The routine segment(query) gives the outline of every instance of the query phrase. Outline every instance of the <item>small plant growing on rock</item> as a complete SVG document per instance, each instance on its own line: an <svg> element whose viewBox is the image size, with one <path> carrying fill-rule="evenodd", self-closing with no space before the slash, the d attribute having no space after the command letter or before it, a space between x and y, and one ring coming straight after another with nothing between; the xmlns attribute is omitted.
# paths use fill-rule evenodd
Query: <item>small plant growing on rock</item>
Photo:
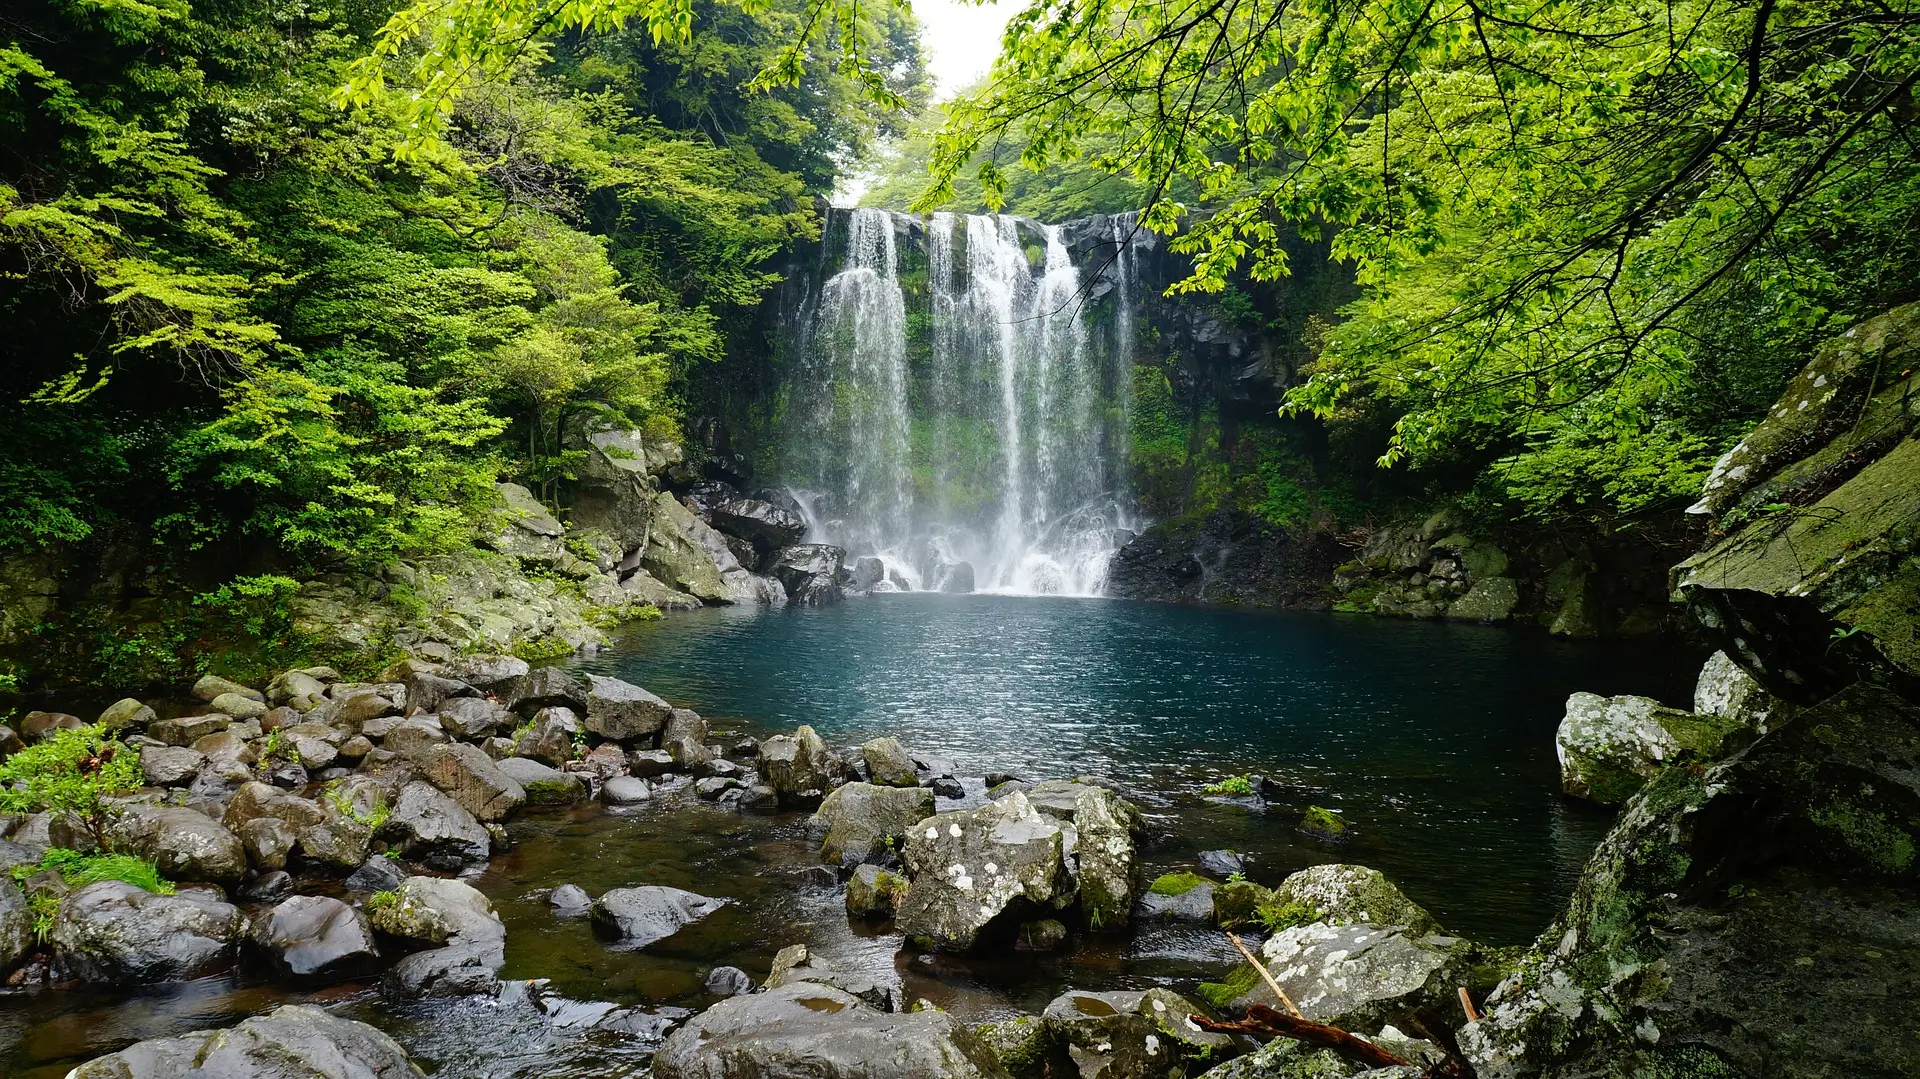
<svg viewBox="0 0 1920 1079"><path fill-rule="evenodd" d="M23 881L49 870L57 871L68 887L77 889L91 884L109 880L125 882L155 894L174 895L174 885L160 874L154 863L130 854L105 854L87 855L70 849L56 847L49 849L39 863L17 866L11 871L15 879Z"/></svg>
<svg viewBox="0 0 1920 1079"><path fill-rule="evenodd" d="M1229 777L1203 787L1202 794L1210 796L1246 796L1254 793L1251 777L1244 775Z"/></svg>
<svg viewBox="0 0 1920 1079"><path fill-rule="evenodd" d="M395 907L399 900L398 892L394 890L384 890L371 894L366 903L366 908L371 911L377 911Z"/></svg>
<svg viewBox="0 0 1920 1079"><path fill-rule="evenodd" d="M341 815L349 818L374 831L378 830L391 816L391 807L386 804L384 799L376 797L370 810L363 812L346 793L337 780L328 784L322 791L320 796L322 803Z"/></svg>
<svg viewBox="0 0 1920 1079"><path fill-rule="evenodd" d="M98 833L108 797L135 792L144 782L138 754L96 724L76 728L56 730L44 740L17 753L0 764L0 812L72 812L82 816Z"/></svg>

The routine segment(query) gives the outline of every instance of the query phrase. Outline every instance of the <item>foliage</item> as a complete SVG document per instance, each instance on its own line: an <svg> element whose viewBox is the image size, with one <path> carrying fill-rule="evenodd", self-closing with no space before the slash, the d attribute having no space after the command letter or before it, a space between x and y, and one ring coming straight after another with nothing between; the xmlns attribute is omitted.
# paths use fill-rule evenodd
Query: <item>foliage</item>
<svg viewBox="0 0 1920 1079"><path fill-rule="evenodd" d="M957 198L970 166L989 205L1019 193L993 153L1011 141L1029 172L1084 159L1127 174L1152 195L1143 220L1195 259L1193 275L1171 291L1187 297L1290 273L1286 228L1328 238L1364 288L1286 400L1289 411L1342 425L1390 424L1381 463L1477 470L1488 493L1518 513L1627 526L1689 498L1705 466L1764 410L1816 340L1920 292L1911 268L1920 252L1920 160L1909 133L1920 72L1920 7L1833 0L1784 7L1771 0L1626 4L1289 0L1093 0L1078 5L1031 4L1010 22L1005 50L986 84L950 107L932 152L935 181L921 205Z"/></svg>
<svg viewBox="0 0 1920 1079"><path fill-rule="evenodd" d="M133 792L144 783L138 753L97 724L54 730L34 745L26 747L0 763L0 812L74 812L95 823L99 822L106 798Z"/></svg>
<svg viewBox="0 0 1920 1079"><path fill-rule="evenodd" d="M377 832L391 816L392 808L382 796L375 796L369 808L363 811L337 780L331 782L322 789L320 796L322 803L331 810Z"/></svg>
<svg viewBox="0 0 1920 1079"><path fill-rule="evenodd" d="M397 891L393 890L384 890L373 893L366 902L366 908L371 911L377 911L396 906L399 899Z"/></svg>
<svg viewBox="0 0 1920 1079"><path fill-rule="evenodd" d="M49 849L38 863L13 867L13 875L16 880L25 880L47 870L57 870L69 888L76 889L103 881L121 881L155 894L170 895L175 891L173 884L161 876L155 864L133 855L121 853L84 854L67 848L54 847Z"/></svg>
<svg viewBox="0 0 1920 1079"><path fill-rule="evenodd" d="M1205 785L1202 789L1202 793L1209 796L1232 795L1240 796L1255 793L1250 777L1245 775L1226 777L1219 781Z"/></svg>

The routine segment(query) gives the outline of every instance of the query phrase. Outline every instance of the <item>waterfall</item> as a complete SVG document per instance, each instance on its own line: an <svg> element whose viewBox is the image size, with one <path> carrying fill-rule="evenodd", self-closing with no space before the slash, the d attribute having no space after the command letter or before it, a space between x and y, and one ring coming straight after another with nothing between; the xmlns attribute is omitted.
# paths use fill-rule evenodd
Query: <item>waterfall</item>
<svg viewBox="0 0 1920 1079"><path fill-rule="evenodd" d="M1062 228L1002 215L933 214L925 220L862 208L845 213L845 247L800 340L798 365L787 389L782 469L809 512L811 538L846 546L850 557L879 556L897 586L1031 594L1098 595L1112 554L1131 536L1125 433L1133 340L1133 269L1126 248L1132 225L1116 219L1080 236L1100 242L1099 270L1110 287L1094 302Z"/></svg>

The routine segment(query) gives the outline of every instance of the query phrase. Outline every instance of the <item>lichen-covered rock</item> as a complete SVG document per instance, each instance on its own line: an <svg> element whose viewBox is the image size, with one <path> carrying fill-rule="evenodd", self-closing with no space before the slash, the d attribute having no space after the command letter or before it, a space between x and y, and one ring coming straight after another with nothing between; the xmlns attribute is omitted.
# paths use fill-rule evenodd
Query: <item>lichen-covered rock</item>
<svg viewBox="0 0 1920 1079"><path fill-rule="evenodd" d="M610 890L592 902L590 914L595 931L625 948L642 948L664 939L726 905L729 900L706 897L681 889L663 886L643 886Z"/></svg>
<svg viewBox="0 0 1920 1079"><path fill-rule="evenodd" d="M867 783L849 783L836 788L821 803L809 826L823 834L820 851L823 860L846 868L869 862L880 863L890 860L897 845L918 822L934 815L935 799L932 790L883 786Z"/></svg>
<svg viewBox="0 0 1920 1079"><path fill-rule="evenodd" d="M397 1043L371 1026L335 1016L310 1005L288 1005L245 1020L232 1028L143 1041L75 1068L68 1079L415 1079L420 1073Z"/></svg>
<svg viewBox="0 0 1920 1079"><path fill-rule="evenodd" d="M484 895L463 881L414 875L400 882L389 900L369 904L369 919L372 927L392 936L434 945L463 940L470 941L503 940L505 935L503 924Z"/></svg>
<svg viewBox="0 0 1920 1079"><path fill-rule="evenodd" d="M846 885L845 905L849 914L856 917L886 917L892 915L905 895L908 887L907 878L872 864L862 864L856 868Z"/></svg>
<svg viewBox="0 0 1920 1079"><path fill-rule="evenodd" d="M990 1052L973 1039L970 1033L943 1012L887 1013L872 1008L856 996L824 984L802 981L720 1002L671 1034L654 1059L654 1079L773 1079L785 1076L804 1076L808 1079L1007 1079Z"/></svg>
<svg viewBox="0 0 1920 1079"><path fill-rule="evenodd" d="M1469 942L1436 934L1419 935L1402 927L1316 921L1279 931L1262 946L1261 955L1269 971L1305 1017L1352 1031L1371 1033L1388 1024L1405 1025L1421 1013L1441 1014L1450 1001L1457 1010L1456 989L1482 981L1474 975L1477 951ZM1281 1002L1261 980L1235 1006L1259 1003L1279 1009Z"/></svg>
<svg viewBox="0 0 1920 1079"><path fill-rule="evenodd" d="M695 528L707 527L670 493L661 492L653 498L651 524L641 562L643 568L665 584L707 602L732 602L733 591L723 579L712 553L692 535Z"/></svg>
<svg viewBox="0 0 1920 1079"><path fill-rule="evenodd" d="M896 738L883 737L870 740L860 748L872 783L885 786L902 787L917 787L921 785L913 758Z"/></svg>
<svg viewBox="0 0 1920 1079"><path fill-rule="evenodd" d="M135 804L122 807L111 819L106 830L106 839L112 848L133 853L154 863L162 875L172 880L237 883L247 871L247 856L241 841L219 822L193 809Z"/></svg>
<svg viewBox="0 0 1920 1079"><path fill-rule="evenodd" d="M1382 872L1360 865L1332 863L1310 867L1289 875L1271 894L1271 904L1276 910L1291 911L1290 921L1320 921L1335 925L1360 925L1378 927L1401 927L1416 935L1439 933L1441 927L1425 909L1407 897Z"/></svg>
<svg viewBox="0 0 1920 1079"><path fill-rule="evenodd" d="M1080 907L1083 920L1090 929L1113 929L1124 925L1131 918L1138 870L1133 835L1139 814L1123 799L1102 787L1088 786L1077 795L1072 821L1077 837L1072 854L1076 864Z"/></svg>
<svg viewBox="0 0 1920 1079"><path fill-rule="evenodd" d="M1498 623L1509 621L1521 598L1519 582L1509 577L1489 577L1475 582L1467 593L1447 606L1446 617L1453 620Z"/></svg>
<svg viewBox="0 0 1920 1079"><path fill-rule="evenodd" d="M1694 711L1700 715L1723 717L1739 727L1750 728L1760 735L1789 718L1796 707L1770 693L1723 651L1716 651L1703 665L1694 690Z"/></svg>
<svg viewBox="0 0 1920 1079"><path fill-rule="evenodd" d="M1571 694L1555 739L1564 789L1568 794L1604 804L1618 804L1630 796L1665 764L1684 751L1704 756L1713 756L1735 724L1723 717L1701 715L1668 708L1649 698L1634 696L1604 698L1587 692Z"/></svg>
<svg viewBox="0 0 1920 1079"><path fill-rule="evenodd" d="M1915 604L1920 602L1920 517L1920 441L1912 438L1920 412L1920 304L1910 304L1866 321L1825 344L1789 385L1766 419L1715 465L1696 510L1711 515L1728 534L1724 540L1680 564L1677 588L1697 620L1727 653L1777 695L1799 704L1812 704L1858 679L1906 682L1920 678L1920 636L1913 632Z"/></svg>
<svg viewBox="0 0 1920 1079"><path fill-rule="evenodd" d="M103 983L130 984L188 978L230 960L246 925L240 910L201 890L187 889L176 895L156 895L126 882L109 880L87 885L62 898L47 937L58 966L72 977Z"/></svg>
<svg viewBox="0 0 1920 1079"><path fill-rule="evenodd" d="M0 872L0 975L10 972L27 953L34 943L33 918L26 897L9 873Z"/></svg>
<svg viewBox="0 0 1920 1079"><path fill-rule="evenodd" d="M978 809L940 814L920 823L909 834L903 859L911 884L897 914L898 927L915 944L932 950L967 952L988 942L996 928L1010 934L1019 922L1041 911L1066 910L1078 897L1065 863L1065 832L1059 824L1036 810L1023 794L1017 792Z"/></svg>
<svg viewBox="0 0 1920 1079"><path fill-rule="evenodd" d="M1460 1038L1479 1074L1487 1079L1575 1074L1610 1079L1655 1075L1702 1075L1738 1077L1893 1076L1920 1072L1920 1048L1910 1035L1913 999L1920 998L1920 907L1912 901L1920 861L1920 708L1879 686L1857 685L1795 716L1704 770L1665 769L1629 801L1578 881L1568 909L1541 937Z"/></svg>
<svg viewBox="0 0 1920 1079"><path fill-rule="evenodd" d="M1190 1019L1200 1011L1187 1000L1163 988L1140 992L1095 993L1073 990L1051 1001L1041 1017L1047 1032L1083 1074L1110 1079L1155 1079L1172 1074L1187 1074L1237 1055L1239 1047L1229 1036L1202 1030Z"/></svg>
<svg viewBox="0 0 1920 1079"><path fill-rule="evenodd" d="M761 743L758 755L760 775L778 794L782 803L802 807L817 806L828 793L850 778L846 764L830 750L811 726L801 725L791 736L775 735Z"/></svg>

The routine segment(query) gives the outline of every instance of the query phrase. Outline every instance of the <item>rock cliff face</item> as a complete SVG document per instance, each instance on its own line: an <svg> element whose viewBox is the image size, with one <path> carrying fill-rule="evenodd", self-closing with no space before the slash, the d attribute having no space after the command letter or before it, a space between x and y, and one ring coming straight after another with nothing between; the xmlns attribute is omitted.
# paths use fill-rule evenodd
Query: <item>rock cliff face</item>
<svg viewBox="0 0 1920 1079"><path fill-rule="evenodd" d="M1460 1038L1481 1077L1582 1076L1902 1076L1920 1073L1920 1043L1913 1038L1913 1001L1920 998L1920 615L1920 465L1914 361L1919 304L1867 321L1821 349L1760 426L1718 465L1697 510L1713 518L1720 536L1676 570L1678 590L1697 619L1727 649L1704 670L1696 707L1743 719L1715 759L1692 758L1659 769L1633 797L1583 873L1570 906L1488 1001L1484 1019L1467 1025Z"/></svg>

